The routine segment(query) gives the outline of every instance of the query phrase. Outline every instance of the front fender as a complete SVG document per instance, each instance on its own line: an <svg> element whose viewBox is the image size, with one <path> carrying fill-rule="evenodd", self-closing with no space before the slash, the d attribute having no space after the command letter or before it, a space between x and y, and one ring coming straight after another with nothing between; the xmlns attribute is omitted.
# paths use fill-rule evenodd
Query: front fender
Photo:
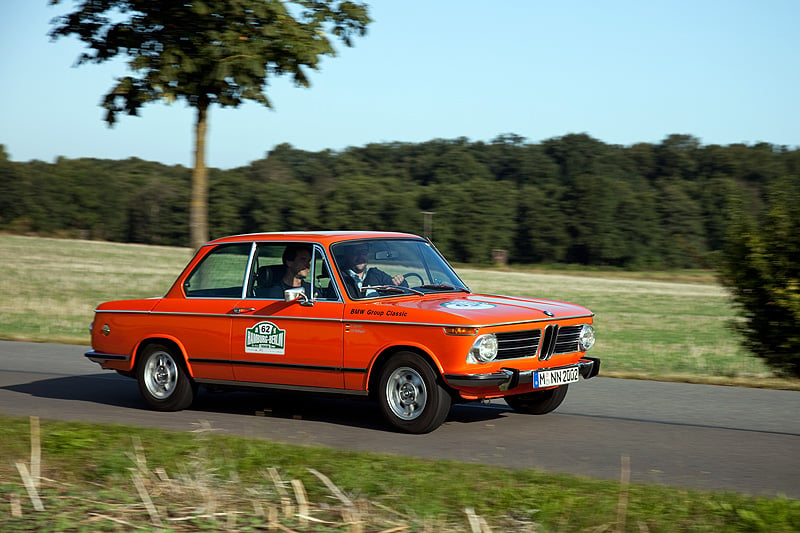
<svg viewBox="0 0 800 533"><path fill-rule="evenodd" d="M384 365L394 354L405 351L416 353L424 357L427 361L433 365L438 375L443 376L443 368L440 362L426 346L420 343L402 343L384 346L381 351L375 354L368 367L364 382L362 386L367 392L371 392L371 387L376 386L380 376L379 371Z"/></svg>

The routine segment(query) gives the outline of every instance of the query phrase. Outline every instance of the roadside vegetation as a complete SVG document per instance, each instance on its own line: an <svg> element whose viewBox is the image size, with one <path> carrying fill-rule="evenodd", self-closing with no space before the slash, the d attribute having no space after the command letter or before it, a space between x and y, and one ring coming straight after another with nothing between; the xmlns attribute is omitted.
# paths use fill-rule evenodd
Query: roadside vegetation
<svg viewBox="0 0 800 533"><path fill-rule="evenodd" d="M530 471L288 445L223 435L202 424L195 433L178 433L121 426L40 421L0 416L0 531L136 531L417 532L548 532L552 531L633 532L787 532L800 530L800 501L786 498L765 498L628 483L624 456L620 464L620 481L602 481Z"/></svg>

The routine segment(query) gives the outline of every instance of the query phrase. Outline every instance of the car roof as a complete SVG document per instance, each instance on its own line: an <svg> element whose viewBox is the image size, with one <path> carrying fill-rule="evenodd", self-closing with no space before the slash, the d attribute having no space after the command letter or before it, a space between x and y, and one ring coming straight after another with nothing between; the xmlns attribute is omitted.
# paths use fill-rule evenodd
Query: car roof
<svg viewBox="0 0 800 533"><path fill-rule="evenodd" d="M256 233L236 235L219 238L206 243L206 245L214 245L222 243L261 241L267 242L272 241L318 242L324 244L329 244L341 241L364 239L389 238L421 239L421 237L413 234L398 232L370 231L297 231L295 232L274 232Z"/></svg>

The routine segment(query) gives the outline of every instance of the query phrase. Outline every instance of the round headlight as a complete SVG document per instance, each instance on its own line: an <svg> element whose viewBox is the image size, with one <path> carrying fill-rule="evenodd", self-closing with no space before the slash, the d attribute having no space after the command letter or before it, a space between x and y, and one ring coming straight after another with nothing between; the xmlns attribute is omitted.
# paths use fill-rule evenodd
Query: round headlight
<svg viewBox="0 0 800 533"><path fill-rule="evenodd" d="M579 343L583 351L587 351L592 348L595 343L595 339L594 328L588 324L584 324L581 330L579 337Z"/></svg>
<svg viewBox="0 0 800 533"><path fill-rule="evenodd" d="M493 334L486 334L478 337L473 344L470 352L476 361L477 362L490 362L496 358L498 347L496 336Z"/></svg>

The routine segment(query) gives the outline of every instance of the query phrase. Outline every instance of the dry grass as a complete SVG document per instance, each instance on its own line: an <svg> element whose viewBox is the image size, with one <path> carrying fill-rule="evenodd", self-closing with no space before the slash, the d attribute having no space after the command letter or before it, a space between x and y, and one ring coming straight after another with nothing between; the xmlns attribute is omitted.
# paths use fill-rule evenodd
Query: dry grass
<svg viewBox="0 0 800 533"><path fill-rule="evenodd" d="M452 463L289 446L219 435L208 423L201 423L193 435L119 426L44 422L40 434L38 418L16 419L4 417L0 437L11 438L0 452L0 531L62 532L69 531L173 531L398 533L403 532L562 532L795 531L800 523L800 502L782 497L766 499L740 495L631 484L629 458L621 455L619 482Z"/></svg>
<svg viewBox="0 0 800 533"><path fill-rule="evenodd" d="M481 269L462 268L458 271L463 277L471 281L470 288L478 292L492 292L502 294L516 294L539 295L546 298L553 298L566 288L571 292L583 293L591 295L602 294L617 294L621 292L632 295L657 295L722 298L727 297L724 289L706 278L703 282L688 283L684 282L633 279L599 275L595 273L583 274L574 273L568 274L500 270L496 271L489 271Z"/></svg>
<svg viewBox="0 0 800 533"><path fill-rule="evenodd" d="M20 479L19 490L13 491L2 485L0 493L8 495L8 510L0 508L0 525L17 531L64 530L58 525L63 524L71 531L117 531L122 530L193 531L344 532L352 533L451 532L492 533L489 523L471 508L465 508L463 522L443 519L419 518L396 511L379 502L356 496L349 496L326 475L312 468L307 469L329 493L323 501L312 502L301 479L283 479L279 468L271 467L260 472L265 483L242 490L243 484L237 479L223 480L211 466L201 449L179 472L171 475L162 468L149 465L141 440L133 435L133 450L126 453L131 463L127 489L122 485L109 492L99 485L86 487L41 476L41 452L38 417L30 417L31 453L29 462L15 461ZM534 522L509 519L498 525L497 531L539 531ZM206 423L198 432L213 431Z"/></svg>
<svg viewBox="0 0 800 533"><path fill-rule="evenodd" d="M191 255L188 249L158 247L88 241L80 241L0 235L0 291L4 296L0 301L0 339L89 344L88 327L96 304L106 300L157 296L164 294Z"/></svg>

